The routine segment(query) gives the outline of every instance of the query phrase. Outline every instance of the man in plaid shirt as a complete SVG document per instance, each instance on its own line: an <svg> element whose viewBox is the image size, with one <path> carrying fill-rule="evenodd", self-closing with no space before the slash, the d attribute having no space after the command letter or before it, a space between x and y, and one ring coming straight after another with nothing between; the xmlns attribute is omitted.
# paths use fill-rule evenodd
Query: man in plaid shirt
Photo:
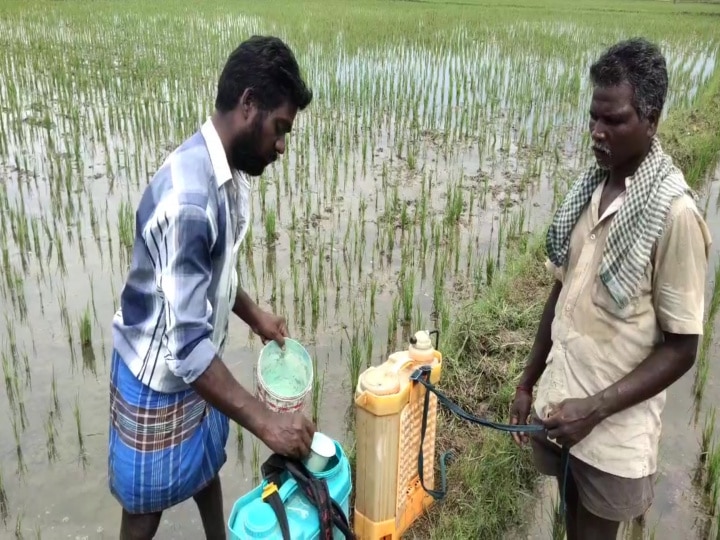
<svg viewBox="0 0 720 540"><path fill-rule="evenodd" d="M207 539L226 538L219 471L225 461L230 418L259 438L274 452L297 458L306 457L316 428L304 415L273 413L240 385L222 361L230 313L242 318L264 341L276 340L282 345L287 333L284 319L262 310L237 286L237 255L249 223L250 176L257 176L285 150L286 136L291 130L297 111L308 107L313 95L302 80L293 52L278 38L256 36L242 43L230 56L219 78L214 114L167 158L147 187L137 208L135 241L132 262L113 323L114 345L110 385L109 488L122 506L121 539L149 539L155 536L164 510L191 497L197 502Z"/></svg>

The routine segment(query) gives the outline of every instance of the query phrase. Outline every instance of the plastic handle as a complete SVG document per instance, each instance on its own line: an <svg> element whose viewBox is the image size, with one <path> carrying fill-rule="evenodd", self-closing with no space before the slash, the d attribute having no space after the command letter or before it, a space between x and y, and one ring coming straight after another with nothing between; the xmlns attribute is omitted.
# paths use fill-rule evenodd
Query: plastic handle
<svg viewBox="0 0 720 540"><path fill-rule="evenodd" d="M393 364L391 371L392 372L396 374L398 373L404 368L415 361L411 358L407 358L406 360L397 362Z"/></svg>

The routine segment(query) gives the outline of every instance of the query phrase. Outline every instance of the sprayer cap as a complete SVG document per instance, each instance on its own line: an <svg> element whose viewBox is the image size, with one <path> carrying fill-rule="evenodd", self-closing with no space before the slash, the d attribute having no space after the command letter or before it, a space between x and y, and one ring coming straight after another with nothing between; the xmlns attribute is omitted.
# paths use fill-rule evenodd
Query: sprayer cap
<svg viewBox="0 0 720 540"><path fill-rule="evenodd" d="M421 350L427 350L432 349L433 345L428 332L423 330L416 332L411 342L412 346L416 349Z"/></svg>
<svg viewBox="0 0 720 540"><path fill-rule="evenodd" d="M400 385L397 373L380 368L370 368L363 373L360 378L360 387L375 395L387 395L399 392Z"/></svg>

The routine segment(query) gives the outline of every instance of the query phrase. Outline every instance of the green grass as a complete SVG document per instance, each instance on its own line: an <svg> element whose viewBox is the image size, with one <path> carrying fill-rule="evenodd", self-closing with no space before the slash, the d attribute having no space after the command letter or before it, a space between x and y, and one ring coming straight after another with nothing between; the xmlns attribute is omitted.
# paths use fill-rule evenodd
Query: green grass
<svg viewBox="0 0 720 540"><path fill-rule="evenodd" d="M507 266L483 293L480 299L458 311L442 348L446 355L444 372L439 386L462 407L469 411L477 411L499 421L507 421L507 412L513 393L513 382L521 371L530 348L552 279L544 269L543 245L539 236L526 243L521 243L508 252ZM537 476L527 451L518 451L509 435L469 425L443 414L438 438L440 451L452 448L459 453L450 468L448 479L450 490L445 503L431 511L417 531L419 538L498 538L511 525L519 521Z"/></svg>
<svg viewBox="0 0 720 540"><path fill-rule="evenodd" d="M699 98L694 106L680 114L672 115L661 127L659 134L664 150L671 154L680 169L684 172L687 181L692 187L696 188L701 186L705 176L711 171L718 158L718 148L720 148L720 70L709 80L705 91Z"/></svg>

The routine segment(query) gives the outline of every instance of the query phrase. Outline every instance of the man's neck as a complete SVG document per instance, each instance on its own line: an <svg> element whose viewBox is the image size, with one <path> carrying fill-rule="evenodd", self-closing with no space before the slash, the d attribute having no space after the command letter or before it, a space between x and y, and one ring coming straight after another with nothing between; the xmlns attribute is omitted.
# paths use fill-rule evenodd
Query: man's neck
<svg viewBox="0 0 720 540"><path fill-rule="evenodd" d="M649 153L650 149L649 149L638 156L615 168L611 169L608 180L608 184L612 185L619 188L624 188L625 184L627 178L632 177L645 159Z"/></svg>
<svg viewBox="0 0 720 540"><path fill-rule="evenodd" d="M230 159L231 151L231 139L229 127L226 117L222 113L215 111L211 117L211 120L217 132L224 149L228 163L231 163Z"/></svg>

